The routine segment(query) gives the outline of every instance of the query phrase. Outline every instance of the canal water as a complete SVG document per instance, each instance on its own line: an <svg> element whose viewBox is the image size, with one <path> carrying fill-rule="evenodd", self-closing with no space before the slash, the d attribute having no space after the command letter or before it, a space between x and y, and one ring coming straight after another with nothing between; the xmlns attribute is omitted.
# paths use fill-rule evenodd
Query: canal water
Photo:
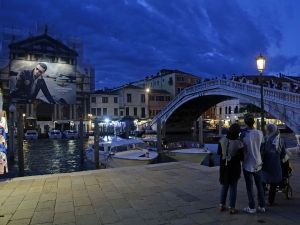
<svg viewBox="0 0 300 225"><path fill-rule="evenodd" d="M36 140L32 140L24 141L23 145L24 153L25 176L39 175L46 174L51 174L66 173L86 170L90 170L94 169L94 164L86 160L83 165L80 164L79 149L79 139L71 140L63 139L59 140L40 139ZM18 173L17 142L14 142L14 151L15 157L14 161L8 161L9 165L9 172L5 175L0 175L0 179L6 177L17 177ZM294 134L291 133L287 134L282 134L283 139L286 141L287 147L295 147L297 144ZM214 154L214 165L217 166L219 165L219 156ZM84 141L84 148L88 147L90 141L86 138ZM208 157L204 160L203 165L208 166ZM188 134L186 135L175 135L178 137L192 137Z"/></svg>

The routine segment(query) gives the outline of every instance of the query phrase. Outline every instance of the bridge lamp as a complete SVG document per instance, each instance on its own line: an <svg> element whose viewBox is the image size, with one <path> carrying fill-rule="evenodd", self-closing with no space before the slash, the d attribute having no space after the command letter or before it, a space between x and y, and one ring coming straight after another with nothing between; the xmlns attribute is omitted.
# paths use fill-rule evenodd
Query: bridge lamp
<svg viewBox="0 0 300 225"><path fill-rule="evenodd" d="M260 84L261 100L261 129L264 134L265 134L264 121L264 109L263 88L263 78L262 74L264 69L265 69L265 63L266 59L261 54L256 58L257 68L260 73Z"/></svg>

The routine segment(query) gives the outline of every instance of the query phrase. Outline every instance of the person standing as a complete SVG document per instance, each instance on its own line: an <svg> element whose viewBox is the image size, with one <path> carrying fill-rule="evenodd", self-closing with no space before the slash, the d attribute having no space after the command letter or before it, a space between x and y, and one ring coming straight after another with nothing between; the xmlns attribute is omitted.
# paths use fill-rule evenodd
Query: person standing
<svg viewBox="0 0 300 225"><path fill-rule="evenodd" d="M266 131L267 135L265 138L265 146L262 152L263 159L262 174L262 182L270 184L269 196L268 201L270 206L276 205L274 201L275 199L277 183L279 183L282 179L282 175L281 160L285 158L286 154L285 144L283 140L280 136L280 132L278 128L275 124L268 124Z"/></svg>
<svg viewBox="0 0 300 225"><path fill-rule="evenodd" d="M244 160L242 164L243 168L244 179L245 179L248 198L249 204L244 210L245 212L250 213L254 213L256 212L254 196L253 183L253 179L256 186L258 199L259 204L258 211L265 212L265 206L264 191L261 179L262 173L262 166L261 149L263 142L264 144L264 139L262 131L254 129L253 124L254 126L254 116L251 114L245 114L244 119L247 130L241 134L241 139L244 145Z"/></svg>
<svg viewBox="0 0 300 225"><path fill-rule="evenodd" d="M239 139L238 141L240 130L240 126L234 122L230 127L226 137L222 137L219 142L218 147L218 154L222 156L220 156L220 167L219 172L220 176L219 180L222 186L221 188L220 201L220 211L226 211L226 200L228 191L230 188L230 196L229 213L234 214L238 212L235 208L235 205L237 193L237 189L238 181L241 175L241 164L240 162L243 158L243 144Z"/></svg>

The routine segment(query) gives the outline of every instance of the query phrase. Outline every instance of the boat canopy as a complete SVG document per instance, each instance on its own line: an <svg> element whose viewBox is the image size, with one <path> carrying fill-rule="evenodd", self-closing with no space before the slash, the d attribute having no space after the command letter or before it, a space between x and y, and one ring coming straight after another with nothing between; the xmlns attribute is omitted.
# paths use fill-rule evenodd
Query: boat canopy
<svg viewBox="0 0 300 225"><path fill-rule="evenodd" d="M111 148L124 145L135 144L141 144L145 143L141 140L137 139L123 139L125 140L113 141L111 144Z"/></svg>

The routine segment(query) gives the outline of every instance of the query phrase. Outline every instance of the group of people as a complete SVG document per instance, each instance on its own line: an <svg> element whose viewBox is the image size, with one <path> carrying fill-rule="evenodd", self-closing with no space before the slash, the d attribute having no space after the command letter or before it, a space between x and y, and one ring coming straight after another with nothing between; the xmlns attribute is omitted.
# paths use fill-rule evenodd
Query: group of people
<svg viewBox="0 0 300 225"><path fill-rule="evenodd" d="M265 138L262 131L254 129L255 120L253 114L245 114L244 119L246 127L246 131L240 132L240 126L236 123L232 124L229 129L227 136L220 139L218 147L218 153L220 155L220 175L219 180L222 186L221 188L220 201L220 211L226 211L226 202L228 190L230 190L229 213L232 214L238 213L235 207L237 192L238 180L240 179L242 170L244 176L248 198L248 206L244 208L245 212L253 214L257 211L261 212L265 212L265 183L270 185L268 202L270 206L275 206L275 200L276 190L277 184L283 179L282 170L282 163L284 162L288 163L286 158L287 156L284 142L280 135L278 127L274 124L269 124L266 130L266 134ZM254 197L253 182L257 188L258 207L256 210Z"/></svg>

